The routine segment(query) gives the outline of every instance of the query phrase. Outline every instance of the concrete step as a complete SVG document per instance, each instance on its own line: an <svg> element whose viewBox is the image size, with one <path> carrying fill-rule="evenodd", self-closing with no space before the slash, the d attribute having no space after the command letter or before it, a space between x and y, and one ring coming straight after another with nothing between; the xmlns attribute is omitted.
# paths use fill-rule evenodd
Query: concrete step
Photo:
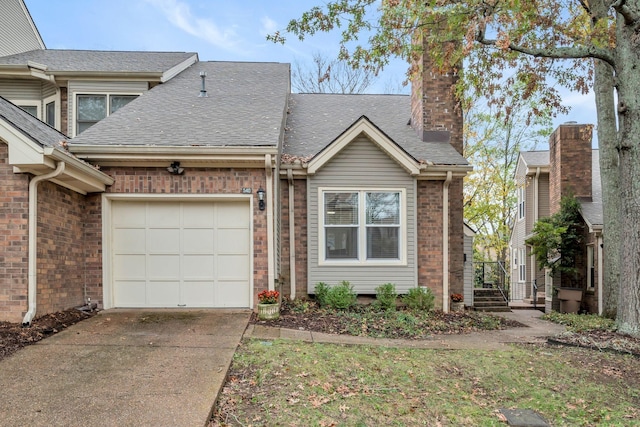
<svg viewBox="0 0 640 427"><path fill-rule="evenodd" d="M474 306L474 310L476 311L487 312L511 312L511 309L507 306L498 306L478 307Z"/></svg>

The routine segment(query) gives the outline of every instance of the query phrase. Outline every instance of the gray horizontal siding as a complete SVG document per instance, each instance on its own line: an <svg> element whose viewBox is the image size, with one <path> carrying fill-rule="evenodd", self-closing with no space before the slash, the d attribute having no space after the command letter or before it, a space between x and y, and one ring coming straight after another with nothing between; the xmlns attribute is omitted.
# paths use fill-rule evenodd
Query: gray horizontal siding
<svg viewBox="0 0 640 427"><path fill-rule="evenodd" d="M0 35L0 57L42 48L37 34L19 0L4 0L1 2Z"/></svg>
<svg viewBox="0 0 640 427"><path fill-rule="evenodd" d="M359 136L340 153L308 180L308 239L308 292L313 293L316 282L324 282L331 285L346 280L354 286L354 290L361 294L373 294L379 285L390 282L395 284L397 291L403 293L416 286L415 235L415 200L414 179L401 167L364 136ZM359 266L319 265L319 249L318 244L320 200L318 191L320 187L346 188L363 190L370 189L406 189L406 241L403 248L406 252L407 266L383 266L367 265Z"/></svg>
<svg viewBox="0 0 640 427"><path fill-rule="evenodd" d="M27 100L32 101L42 101L42 85L40 81L32 80L0 80L0 95L5 98L15 103L15 101L19 100L23 101Z"/></svg>

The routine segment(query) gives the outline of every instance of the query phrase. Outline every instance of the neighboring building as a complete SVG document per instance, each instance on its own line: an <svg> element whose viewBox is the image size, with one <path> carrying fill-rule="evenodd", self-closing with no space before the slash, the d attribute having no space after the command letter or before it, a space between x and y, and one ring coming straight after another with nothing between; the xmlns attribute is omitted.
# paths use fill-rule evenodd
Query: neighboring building
<svg viewBox="0 0 640 427"><path fill-rule="evenodd" d="M0 58L0 154L0 172L4 176L0 189L0 220L8 225L0 240L0 320L29 321L33 316L82 304L89 298L103 307L254 307L259 290L279 288L290 298L313 294L316 283L350 281L358 293L371 295L380 284L395 283L400 294L416 286L427 286L435 292L437 305L447 312L450 293L463 293L464 260L462 206L462 179L471 168L462 156L462 120L450 92L456 76L427 73L413 85L413 96L290 94L290 65L273 63L199 62L195 53L70 51L37 49Z"/></svg>
<svg viewBox="0 0 640 427"><path fill-rule="evenodd" d="M576 287L584 290L583 309L599 314L602 303L602 276L603 256L602 233L602 199L598 149L591 148L591 126L568 123L559 126L549 139L550 151L539 151L521 152L515 174L518 190L518 206L510 240L511 258L511 300L516 301L527 301L532 303L535 296L540 303L543 297L547 311L558 308L552 285L558 287ZM551 215L559 210L560 198L566 195L573 195L580 201L584 233L584 245L582 253L577 262L578 272L577 279L570 280L566 277L551 277L538 266L529 246L525 242L531 235L536 220ZM534 295L537 286L538 295Z"/></svg>

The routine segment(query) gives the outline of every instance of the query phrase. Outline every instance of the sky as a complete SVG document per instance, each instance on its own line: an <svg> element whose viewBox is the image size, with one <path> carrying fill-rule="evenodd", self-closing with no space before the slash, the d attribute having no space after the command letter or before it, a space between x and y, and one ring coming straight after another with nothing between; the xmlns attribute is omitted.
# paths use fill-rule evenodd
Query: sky
<svg viewBox="0 0 640 427"><path fill-rule="evenodd" d="M339 33L320 33L301 41L290 35L285 45L275 44L266 40L266 35L285 28L290 19L294 19L313 6L324 4L321 0L68 0L24 0L48 49L69 49L143 51L176 51L197 52L201 61L229 61L276 62L310 64L313 53L318 52L330 58L337 56ZM563 102L572 108L571 113L554 118L554 127L568 121L595 124L596 117L593 93L585 95L563 91ZM379 77L376 84L370 88L369 93L382 93L386 87L399 87L404 78L407 65L399 60L390 64ZM547 149L543 141L536 149Z"/></svg>

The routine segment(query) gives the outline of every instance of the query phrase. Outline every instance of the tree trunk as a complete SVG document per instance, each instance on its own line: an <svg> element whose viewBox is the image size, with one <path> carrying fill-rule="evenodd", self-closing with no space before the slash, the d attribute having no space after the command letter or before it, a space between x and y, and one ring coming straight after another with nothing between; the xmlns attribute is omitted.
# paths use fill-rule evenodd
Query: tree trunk
<svg viewBox="0 0 640 427"><path fill-rule="evenodd" d="M617 219L620 212L620 186L618 164L618 154L616 140L616 120L614 94L614 80L612 67L600 60L595 60L595 78L594 87L598 116L597 129L599 144L600 169L602 185L603 219L605 226L603 233L603 240L605 249L603 280L603 300L602 315L611 318L616 318L618 300L617 297L618 291L620 260L617 248L620 241L620 230L621 222Z"/></svg>
<svg viewBox="0 0 640 427"><path fill-rule="evenodd" d="M621 188L620 278L618 292L617 324L620 332L640 337L640 71L640 36L632 23L625 23L625 18L618 13L616 32L616 80L618 92L618 112L619 122L618 139L620 182L624 184ZM639 2L635 1L636 7Z"/></svg>

